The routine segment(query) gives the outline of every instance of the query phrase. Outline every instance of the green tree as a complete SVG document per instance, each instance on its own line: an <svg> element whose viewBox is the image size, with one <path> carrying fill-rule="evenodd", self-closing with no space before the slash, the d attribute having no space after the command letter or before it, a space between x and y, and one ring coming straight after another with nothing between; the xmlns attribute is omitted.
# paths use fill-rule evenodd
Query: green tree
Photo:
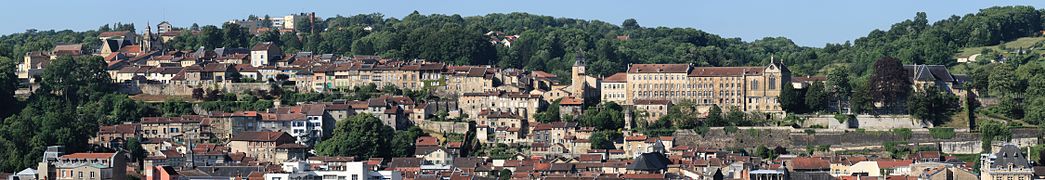
<svg viewBox="0 0 1045 180"><path fill-rule="evenodd" d="M315 148L317 154L328 156L354 156L362 158L380 157L385 158L389 158L392 153L389 149L393 147L391 141L394 137L394 130L390 127L385 125L378 119L369 114L359 114L337 122L337 126L334 130L332 137L317 144Z"/></svg>
<svg viewBox="0 0 1045 180"><path fill-rule="evenodd" d="M724 126L728 124L727 120L722 116L722 109L716 105L712 105L705 120L704 121L704 125L707 126Z"/></svg>
<svg viewBox="0 0 1045 180"><path fill-rule="evenodd" d="M199 38L197 41L199 44L207 49L212 49L220 47L224 47L225 40L222 30L215 26L211 25L206 25L208 26L203 26L200 30L200 36L197 37Z"/></svg>
<svg viewBox="0 0 1045 180"><path fill-rule="evenodd" d="M805 99L806 107L811 111L822 111L827 109L828 98L829 94L825 89L824 83L815 82L810 85L805 95Z"/></svg>
<svg viewBox="0 0 1045 180"><path fill-rule="evenodd" d="M126 142L124 149L127 150L130 155L132 160L136 162L145 158L148 152L145 150L141 144L141 139L139 138L129 138Z"/></svg>
<svg viewBox="0 0 1045 180"><path fill-rule="evenodd" d="M248 44L250 37L249 39L250 34L248 30L235 23L226 23L222 25L222 39L223 37L222 46L231 48L238 47L247 47L251 46Z"/></svg>
<svg viewBox="0 0 1045 180"><path fill-rule="evenodd" d="M802 113L806 112L805 98L804 91L800 90L794 89L791 83L783 83L780 96L778 99L782 109L788 112L795 113Z"/></svg>
<svg viewBox="0 0 1045 180"><path fill-rule="evenodd" d="M405 157L414 155L415 147L415 140L421 136L425 134L420 128L416 126L411 126L408 130L404 131L399 131L395 132L393 139L391 141L391 147L392 145L391 153L392 157Z"/></svg>
<svg viewBox="0 0 1045 180"><path fill-rule="evenodd" d="M5 118L16 112L20 103L14 96L18 86L19 81L15 73L16 69L16 62L6 57L0 56L0 119Z"/></svg>
<svg viewBox="0 0 1045 180"><path fill-rule="evenodd" d="M936 124L941 124L950 120L951 117L960 110L961 106L958 97L948 92L944 92L939 90L933 86L929 86L921 92L916 92L909 98L907 107L910 114L916 118L923 120L927 120Z"/></svg>
<svg viewBox="0 0 1045 180"><path fill-rule="evenodd" d="M996 140L1004 141L1008 141L1012 135L1010 129L1004 124L998 122L992 121L985 121L981 123L980 122L977 130L979 131L981 139L982 149L986 152L991 152L992 142Z"/></svg>
<svg viewBox="0 0 1045 180"><path fill-rule="evenodd" d="M842 106L843 102L848 102L849 98L852 93L852 87L849 80L849 74L842 70L838 69L834 69L828 74L827 79L827 86L832 95L835 99L837 103L837 108L836 112L842 112L843 108Z"/></svg>
<svg viewBox="0 0 1045 180"><path fill-rule="evenodd" d="M504 169L500 170L497 176L498 178L498 180L507 180L511 179L512 173L512 171L508 169Z"/></svg>
<svg viewBox="0 0 1045 180"><path fill-rule="evenodd" d="M592 134L590 138L591 142L592 149L615 149L614 142L618 139L622 139L623 135L618 131L610 131L598 131Z"/></svg>
<svg viewBox="0 0 1045 180"><path fill-rule="evenodd" d="M1023 90L1020 85L1020 80L1016 77L1014 73L1015 69L1011 66L1007 65L999 65L994 67L990 73L989 77L989 91L991 95L997 97L1013 95Z"/></svg>

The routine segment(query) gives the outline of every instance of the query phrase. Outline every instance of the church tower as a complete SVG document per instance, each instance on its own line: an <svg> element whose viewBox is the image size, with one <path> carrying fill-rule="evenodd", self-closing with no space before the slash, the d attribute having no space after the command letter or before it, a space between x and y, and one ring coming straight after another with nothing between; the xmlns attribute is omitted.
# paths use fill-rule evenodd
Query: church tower
<svg viewBox="0 0 1045 180"><path fill-rule="evenodd" d="M584 94L586 83L585 77L587 76L586 71L586 64L585 59L582 55L578 53L575 57L575 62L571 69L571 85L572 93L579 98L585 98Z"/></svg>
<svg viewBox="0 0 1045 180"><path fill-rule="evenodd" d="M142 52L149 52L153 49L152 48L153 39L151 31L151 26L148 22L146 25L145 31L140 41L141 41L140 46Z"/></svg>

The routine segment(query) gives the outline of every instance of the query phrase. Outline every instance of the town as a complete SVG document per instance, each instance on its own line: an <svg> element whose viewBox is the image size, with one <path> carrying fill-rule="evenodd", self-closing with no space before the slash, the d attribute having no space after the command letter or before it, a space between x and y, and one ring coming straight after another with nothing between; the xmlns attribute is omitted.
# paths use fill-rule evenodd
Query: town
<svg viewBox="0 0 1045 180"><path fill-rule="evenodd" d="M659 60L606 62L627 56L624 47L653 35L630 19L592 42L578 42L559 37L526 40L536 32L498 29L470 32L479 43L445 42L449 49L427 43L439 33L407 32L407 39L419 33L422 41L378 39L399 26L454 17L413 15L388 21L374 15L322 18L310 12L230 20L219 26L176 26L169 22L106 25L64 42L32 44L38 48L14 48L21 60L12 60L8 77L16 77L9 102L0 131L0 175L9 179L149 179L238 179L291 180L314 179L731 179L756 180L843 179L988 179L1027 180L1045 178L1043 133L1038 126L1045 101L1044 64L1039 51L1045 51L1045 30L1040 23L1026 33L999 41L1002 45L960 52L955 47L937 60L922 52L850 56L868 61L820 65L799 52L769 51L743 62L724 61L709 63ZM482 62L484 52L464 50L478 46L493 50L492 55L534 53L520 62ZM1026 6L987 8L974 16L990 18L993 12L1017 14L1029 8L1035 18L1045 17L1045 13ZM590 48L531 48L540 43L589 43ZM974 23L974 18L959 18L918 28L949 28L945 23ZM413 56L410 51L427 52L426 47L440 52L470 51L456 54ZM618 44L619 49L605 54L598 44ZM903 33L877 30L856 43L865 43L877 33ZM1017 47L1006 42L1032 41L1038 43ZM894 25L894 29L910 28L910 20ZM846 43L838 48L864 48ZM926 20L921 12L913 21ZM52 108L69 114L49 113ZM342 35L353 40L337 42Z"/></svg>

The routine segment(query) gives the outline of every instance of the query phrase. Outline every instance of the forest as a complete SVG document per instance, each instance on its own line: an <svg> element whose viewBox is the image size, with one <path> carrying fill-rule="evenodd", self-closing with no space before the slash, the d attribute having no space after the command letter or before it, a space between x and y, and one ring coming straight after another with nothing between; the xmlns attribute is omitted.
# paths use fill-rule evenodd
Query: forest
<svg viewBox="0 0 1045 180"><path fill-rule="evenodd" d="M298 25L296 33L265 32L255 35L236 24L208 25L192 25L168 43L168 48L182 50L224 47L247 47L256 42L274 42L289 52L306 51L344 55L374 55L402 59L424 59L459 65L482 64L546 71L565 77L576 57L588 59L588 72L600 77L624 71L629 63L686 63L701 66L763 66L773 57L783 61L796 76L817 75L843 77L855 95L873 83L876 62L888 56L890 68L900 64L936 64L958 67L954 56L961 48L994 45L1024 37L1041 35L1045 11L1026 6L988 7L978 12L930 22L925 13L917 13L910 19L896 23L886 29L870 30L866 36L847 42L826 44L822 47L800 47L786 37L769 37L752 40L724 37L693 28L679 27L645 27L632 18L620 23L516 13L470 16L412 13L401 18L390 18L380 14L365 14L319 19L314 26ZM138 121L140 117L170 115L189 112L183 103L152 105L136 102L112 90L100 57L60 58L49 65L43 75L40 90L26 98L14 98L14 92L19 85L14 73L17 62L26 52L48 50L59 44L83 43L86 49L98 49L98 34L105 31L136 30L134 24L111 24L87 31L29 29L24 32L0 36L0 128L0 172L11 172L35 165L46 145L62 144L73 150L89 150L87 140L96 133L98 125ZM1027 110L1045 107L1045 86L1040 54L1021 54L1017 60L1004 63L975 65L967 71L972 79L970 87L1002 99L1009 98L1015 100L990 110L1014 118L1045 117L1044 110ZM619 105L607 104L591 117L580 117L582 124L611 130L620 125L605 120L618 121ZM510 47L491 43L486 33L493 31L519 36ZM814 98L802 97L804 108L822 108L823 104L807 103L803 101L820 102L825 96L851 93L815 93ZM930 95L921 95L915 105L949 98ZM604 130L598 137L620 136ZM673 121L686 121L676 116L668 116ZM734 119L741 115L728 115L722 119ZM396 146L391 142L383 142L385 147ZM383 134L384 137L398 137L397 134ZM338 130L366 127L342 127ZM371 121L364 118L357 118L361 122ZM328 154L344 154L325 150ZM832 89L840 86L822 87Z"/></svg>

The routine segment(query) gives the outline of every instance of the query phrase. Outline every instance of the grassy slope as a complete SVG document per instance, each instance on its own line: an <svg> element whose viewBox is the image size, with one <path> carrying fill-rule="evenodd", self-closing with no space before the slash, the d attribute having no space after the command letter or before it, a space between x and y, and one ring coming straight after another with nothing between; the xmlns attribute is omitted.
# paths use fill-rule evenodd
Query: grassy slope
<svg viewBox="0 0 1045 180"><path fill-rule="evenodd" d="M1024 37L1016 40L1004 43L1005 46L1010 49L1024 48L1028 48L1044 40L1045 40L1045 37ZM993 46L986 46L965 48L961 49L959 53L955 57L967 57L981 52L985 48L989 48L1000 51L999 45L995 45ZM1040 53L1045 52L1045 50L1035 49L1034 52Z"/></svg>

